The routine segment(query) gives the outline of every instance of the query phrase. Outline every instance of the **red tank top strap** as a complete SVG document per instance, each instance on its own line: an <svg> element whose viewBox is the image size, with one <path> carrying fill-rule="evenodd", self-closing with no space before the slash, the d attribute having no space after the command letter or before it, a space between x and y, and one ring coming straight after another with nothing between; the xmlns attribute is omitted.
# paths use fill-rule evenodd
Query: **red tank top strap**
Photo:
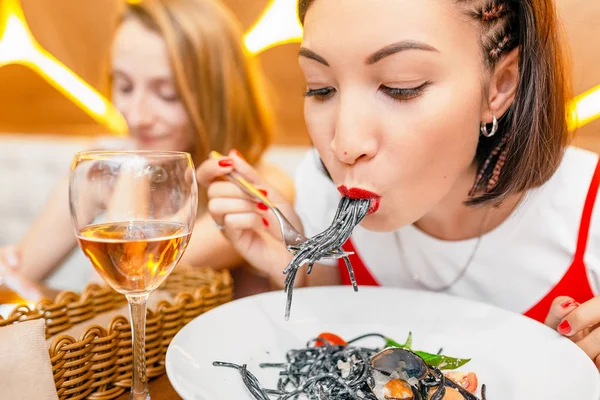
<svg viewBox="0 0 600 400"><path fill-rule="evenodd" d="M565 274L553 289L541 300L524 314L525 315L538 321L543 322L547 316L552 303L557 296L569 296L582 303L594 297L594 293L590 285L584 260L589 234L591 220L600 184L600 160L597 165L589 187L582 214L580 223L576 249L573 260L571 265Z"/></svg>
<svg viewBox="0 0 600 400"><path fill-rule="evenodd" d="M600 160L597 164L588 192L582 215L579 231L577 246L575 255L575 259L579 259L583 261L587 246L591 220L600 184Z"/></svg>
<svg viewBox="0 0 600 400"><path fill-rule="evenodd" d="M357 252L350 238L348 241L342 246L345 251L355 253L349 256L349 257L354 273L356 281L359 287L362 286L380 286L379 282L374 277L368 269ZM338 259L338 266L342 284L345 285L351 285L348 269L343 259Z"/></svg>

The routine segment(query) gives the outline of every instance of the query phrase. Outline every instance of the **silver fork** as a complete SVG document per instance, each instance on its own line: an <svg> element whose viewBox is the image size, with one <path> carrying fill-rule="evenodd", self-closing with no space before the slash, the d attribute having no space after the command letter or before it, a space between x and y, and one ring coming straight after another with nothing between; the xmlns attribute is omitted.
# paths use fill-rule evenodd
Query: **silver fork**
<svg viewBox="0 0 600 400"><path fill-rule="evenodd" d="M296 230L274 203L273 203L241 175L237 171L233 171L225 176L228 180L238 186L246 193L262 202L273 212L277 219L280 227L283 242L290 253L295 254L299 251L300 245L308 240L303 234ZM353 254L353 252L346 252L332 251L322 258L331 259L336 259ZM215 151L211 151L210 156L213 158L219 158L223 156Z"/></svg>

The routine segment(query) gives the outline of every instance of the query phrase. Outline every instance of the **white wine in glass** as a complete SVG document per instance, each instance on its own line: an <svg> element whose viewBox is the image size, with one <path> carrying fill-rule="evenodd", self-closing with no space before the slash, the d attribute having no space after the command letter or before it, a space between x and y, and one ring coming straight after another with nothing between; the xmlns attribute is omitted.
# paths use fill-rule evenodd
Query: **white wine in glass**
<svg viewBox="0 0 600 400"><path fill-rule="evenodd" d="M133 342L133 353L132 384L130 398L134 400L150 399L146 377L145 342L146 303L149 293L163 282L180 260L188 244L196 217L198 191L193 163L188 153L173 152L128 151L124 152L84 152L76 154L71 168L70 185L70 209L79 245L96 270L113 289L125 295L129 303Z"/></svg>
<svg viewBox="0 0 600 400"><path fill-rule="evenodd" d="M132 222L92 224L85 227L79 231L78 238L80 246L104 280L108 282L116 290L123 293L149 292L155 289L171 271L185 249L191 235L183 224L160 221L130 221Z"/></svg>

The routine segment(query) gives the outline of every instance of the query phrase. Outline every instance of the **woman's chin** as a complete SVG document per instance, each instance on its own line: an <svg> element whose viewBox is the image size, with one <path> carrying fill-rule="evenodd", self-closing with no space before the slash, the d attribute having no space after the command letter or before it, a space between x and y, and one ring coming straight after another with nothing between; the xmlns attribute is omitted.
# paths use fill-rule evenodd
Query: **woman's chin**
<svg viewBox="0 0 600 400"><path fill-rule="evenodd" d="M363 228L370 231L381 232L391 232L397 230L405 224L399 223L392 218L388 215L382 210L378 210L377 212L367 215L363 220L360 225Z"/></svg>

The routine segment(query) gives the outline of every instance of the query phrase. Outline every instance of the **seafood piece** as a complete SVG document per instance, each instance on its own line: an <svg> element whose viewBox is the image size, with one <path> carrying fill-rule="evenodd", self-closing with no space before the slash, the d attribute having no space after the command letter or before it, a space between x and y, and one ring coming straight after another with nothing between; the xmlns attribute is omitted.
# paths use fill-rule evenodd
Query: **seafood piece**
<svg viewBox="0 0 600 400"><path fill-rule="evenodd" d="M419 381L425 378L428 374L428 366L421 357L408 350L400 348L386 348L373 356L370 361L372 372L372 380L368 383L373 393L378 399L385 400L401 400L399 399L415 400L422 399L418 391Z"/></svg>
<svg viewBox="0 0 600 400"><path fill-rule="evenodd" d="M428 373L428 366L422 358L413 352L406 349L390 347L385 349L374 355L371 359L370 364L373 369L378 371L385 375L391 376L395 373L401 379L408 380L411 378L418 380L424 379Z"/></svg>

